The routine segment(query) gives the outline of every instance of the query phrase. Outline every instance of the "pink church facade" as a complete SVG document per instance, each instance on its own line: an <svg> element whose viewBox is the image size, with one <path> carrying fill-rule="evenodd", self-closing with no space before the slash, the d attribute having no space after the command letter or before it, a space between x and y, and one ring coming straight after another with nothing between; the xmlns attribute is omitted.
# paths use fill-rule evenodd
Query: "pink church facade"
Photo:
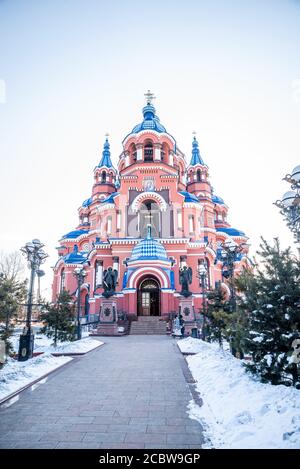
<svg viewBox="0 0 300 469"><path fill-rule="evenodd" d="M222 275L222 262L219 255L221 243L230 238L239 245L248 239L243 232L231 227L227 220L228 207L221 198L213 194L208 167L202 159L196 137L192 143L192 154L188 162L173 136L162 125L151 102L151 96L147 94L147 103L143 110L143 122L134 127L122 142L123 149L116 169L112 164L108 139L106 139L100 163L94 169L91 196L83 202L78 211L79 222L75 229L62 237L58 249L59 258L54 268L53 301L62 289L66 289L76 297L78 293L74 268L83 266L87 274L79 292L81 299L81 313L88 321L97 319L104 300L103 291L103 275L110 267L118 272L116 289L113 297L118 314L125 313L133 321L140 316L159 316L167 321L171 314L177 313L182 299L179 271L184 266L191 267L193 275L189 287L190 297L196 320L201 313L203 297L197 273L202 262L208 269L208 287L213 289L219 281L228 290ZM242 254L235 266L237 273L247 261Z"/></svg>

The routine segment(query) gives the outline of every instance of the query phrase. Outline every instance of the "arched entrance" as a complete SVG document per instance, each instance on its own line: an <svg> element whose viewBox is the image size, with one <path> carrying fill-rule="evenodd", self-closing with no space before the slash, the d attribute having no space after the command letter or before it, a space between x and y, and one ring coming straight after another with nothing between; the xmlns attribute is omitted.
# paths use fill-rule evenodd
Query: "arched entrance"
<svg viewBox="0 0 300 469"><path fill-rule="evenodd" d="M141 281L139 286L138 293L137 308L138 316L160 316L160 286L157 280L152 277L147 277Z"/></svg>

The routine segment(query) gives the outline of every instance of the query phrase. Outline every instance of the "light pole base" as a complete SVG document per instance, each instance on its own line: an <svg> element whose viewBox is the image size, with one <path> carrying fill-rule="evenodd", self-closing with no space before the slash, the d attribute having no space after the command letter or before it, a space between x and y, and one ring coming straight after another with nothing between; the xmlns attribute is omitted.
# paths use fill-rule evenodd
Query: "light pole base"
<svg viewBox="0 0 300 469"><path fill-rule="evenodd" d="M20 335L19 349L18 356L18 361L25 361L32 357L33 355L34 341L34 334L30 331L29 331L25 334Z"/></svg>

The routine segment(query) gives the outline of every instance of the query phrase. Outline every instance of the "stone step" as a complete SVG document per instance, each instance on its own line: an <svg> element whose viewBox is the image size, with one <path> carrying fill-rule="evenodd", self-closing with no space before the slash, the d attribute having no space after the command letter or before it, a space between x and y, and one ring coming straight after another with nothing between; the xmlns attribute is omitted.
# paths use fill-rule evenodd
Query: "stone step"
<svg viewBox="0 0 300 469"><path fill-rule="evenodd" d="M137 335L162 335L166 334L166 321L160 321L158 317L151 317L139 317L138 320L131 323L131 327L130 334Z"/></svg>

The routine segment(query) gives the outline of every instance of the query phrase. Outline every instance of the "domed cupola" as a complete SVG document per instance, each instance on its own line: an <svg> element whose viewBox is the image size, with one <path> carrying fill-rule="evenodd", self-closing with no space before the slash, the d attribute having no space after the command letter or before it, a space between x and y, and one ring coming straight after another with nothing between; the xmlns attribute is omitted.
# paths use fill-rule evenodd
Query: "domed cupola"
<svg viewBox="0 0 300 469"><path fill-rule="evenodd" d="M133 128L132 133L136 133L140 132L144 130L153 130L160 133L165 133L167 132L165 127L160 123L160 120L158 116L156 116L155 111L156 113L155 107L148 101L146 106L143 109L143 115L144 119L143 122L137 125Z"/></svg>
<svg viewBox="0 0 300 469"><path fill-rule="evenodd" d="M151 228L152 227L148 226L148 230L147 237L142 240L133 248L131 256L130 261L145 260L166 260L168 259L166 250L162 244L151 236Z"/></svg>

